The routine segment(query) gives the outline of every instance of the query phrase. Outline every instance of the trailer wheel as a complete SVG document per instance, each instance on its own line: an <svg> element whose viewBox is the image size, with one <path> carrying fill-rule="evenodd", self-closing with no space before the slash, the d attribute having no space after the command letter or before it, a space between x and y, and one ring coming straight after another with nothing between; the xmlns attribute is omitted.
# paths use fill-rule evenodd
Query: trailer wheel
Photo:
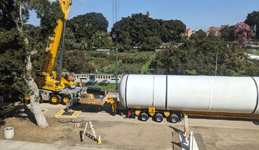
<svg viewBox="0 0 259 150"><path fill-rule="evenodd" d="M173 123L177 123L179 120L179 119L178 115L177 115L173 113L173 114L170 115L168 119L170 119L168 121Z"/></svg>
<svg viewBox="0 0 259 150"><path fill-rule="evenodd" d="M146 112L142 112L139 116L139 120L143 121L147 121L149 117L147 113Z"/></svg>
<svg viewBox="0 0 259 150"><path fill-rule="evenodd" d="M52 94L50 98L50 103L53 104L59 104L60 103L61 97L58 95Z"/></svg>
<svg viewBox="0 0 259 150"><path fill-rule="evenodd" d="M156 113L155 117L154 115L154 120L157 122L162 122L163 120L163 115L160 113Z"/></svg>
<svg viewBox="0 0 259 150"><path fill-rule="evenodd" d="M61 103L64 105L66 105L67 101L68 103L70 99L70 96L68 95L63 95L62 98Z"/></svg>

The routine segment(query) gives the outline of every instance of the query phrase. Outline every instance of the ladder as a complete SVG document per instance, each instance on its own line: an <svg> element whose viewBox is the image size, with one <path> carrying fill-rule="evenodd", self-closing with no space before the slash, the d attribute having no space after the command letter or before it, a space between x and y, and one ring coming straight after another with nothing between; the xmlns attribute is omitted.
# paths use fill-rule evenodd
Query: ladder
<svg viewBox="0 0 259 150"><path fill-rule="evenodd" d="M88 121L87 123L86 121L86 125L82 136L82 140L81 140L82 142L86 133L86 130L89 123L89 125L91 130L94 136L94 140L97 140L97 137L94 129L91 121Z"/></svg>

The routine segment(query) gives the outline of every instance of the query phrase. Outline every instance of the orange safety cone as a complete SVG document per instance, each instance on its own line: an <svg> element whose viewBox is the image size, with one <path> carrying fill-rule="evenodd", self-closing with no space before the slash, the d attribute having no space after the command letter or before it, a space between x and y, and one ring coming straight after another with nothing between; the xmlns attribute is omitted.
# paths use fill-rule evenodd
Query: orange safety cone
<svg viewBox="0 0 259 150"><path fill-rule="evenodd" d="M101 144L101 136L99 134L98 143L100 146Z"/></svg>

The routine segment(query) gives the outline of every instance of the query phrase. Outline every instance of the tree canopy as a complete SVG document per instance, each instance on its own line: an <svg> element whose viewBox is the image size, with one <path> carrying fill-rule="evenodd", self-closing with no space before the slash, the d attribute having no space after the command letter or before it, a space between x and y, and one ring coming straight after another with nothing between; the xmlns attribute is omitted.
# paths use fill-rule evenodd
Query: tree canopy
<svg viewBox="0 0 259 150"><path fill-rule="evenodd" d="M234 31L234 26L232 26L226 25L225 27L224 25L224 29L223 27L220 32L221 32L221 39L225 40L226 41L231 42L235 40Z"/></svg>
<svg viewBox="0 0 259 150"><path fill-rule="evenodd" d="M107 20L103 15L102 13L98 13L93 12L82 15L79 15L67 21L67 27L69 27L72 31L74 33L75 39L77 43L85 42L86 43L90 41L93 36L97 31L100 31L107 32L108 25L108 21Z"/></svg>
<svg viewBox="0 0 259 150"><path fill-rule="evenodd" d="M52 2L52 3L47 0L2 0L0 3L0 46L1 50L0 69L0 81L1 91L6 90L10 92L9 90L18 91L21 97L29 95L32 108L32 112L34 113L37 123L41 127L47 127L48 125L44 116L43 115L38 102L39 91L37 86L33 79L34 73L32 66L39 66L38 62L42 61L44 55L34 55L36 54L43 53L47 46L50 41L49 37L53 35L55 27L57 26L57 20L60 19L64 20L64 15L61 9L59 2ZM31 25L26 24L29 18L29 10L35 10L37 14L37 17L41 19L41 27L35 27ZM32 64L33 61L36 64Z"/></svg>
<svg viewBox="0 0 259 150"><path fill-rule="evenodd" d="M239 22L241 23L237 23L234 27L234 35L239 43L240 47L240 48L245 44L251 41L253 39L251 39L254 35L252 30L251 30L249 25L243 22Z"/></svg>
<svg viewBox="0 0 259 150"><path fill-rule="evenodd" d="M248 57L244 50L239 48L238 42L231 43L230 47L227 46L228 42L221 40L215 41L210 39L207 37L197 41L187 39L184 44L179 47L174 46L168 49L161 51L157 53L157 57L153 60L150 67L154 70L155 73L176 74L184 75L185 74L210 75L215 75L216 56L218 53L217 68L217 75L257 75L258 71L254 72L254 69L257 68L255 64L247 59Z"/></svg>
<svg viewBox="0 0 259 150"><path fill-rule="evenodd" d="M84 55L86 54L82 51L78 50L69 50L64 52L64 68L67 68L67 71L77 73L87 72L91 72L96 68L93 68L89 62L89 58Z"/></svg>
<svg viewBox="0 0 259 150"><path fill-rule="evenodd" d="M258 31L259 25L259 11L253 11L253 12L248 14L246 18L245 23L249 25L254 32L256 32L256 34L255 38L258 39L259 39L259 29Z"/></svg>
<svg viewBox="0 0 259 150"><path fill-rule="evenodd" d="M189 37L191 38L189 39L194 40L200 40L206 37L206 32L205 32L201 29L197 31Z"/></svg>
<svg viewBox="0 0 259 150"><path fill-rule="evenodd" d="M185 24L184 24L179 20L161 20L149 18L147 15L144 15L141 13L137 14L132 14L131 16L123 18L119 21L114 24L112 30L112 32L114 32L116 28L120 28L122 35L124 34L129 38L132 46L137 44L138 45L144 44L143 45L143 49L147 49L146 45L150 43L150 41L154 41L155 38L158 42L155 43L151 46L153 50L153 48L158 46L163 42L168 42L179 41L181 38L181 33L184 33L186 28ZM121 36L118 42L123 44L124 40Z"/></svg>
<svg viewBox="0 0 259 150"><path fill-rule="evenodd" d="M47 0L32 1L10 0L4 0L0 2L0 34L1 60L0 59L1 65L1 85L9 89L17 90L24 94L26 94L24 86L27 86L22 79L26 72L26 67L25 59L29 52L36 48L40 52L40 49L44 50L49 41L49 35L54 34L54 29L57 25L56 21L59 17L62 19L64 15L62 11L58 2L51 3ZM41 27L35 27L31 25L26 24L29 18L29 10L35 10L38 16L36 17L41 18ZM5 77L10 77L13 79L7 81ZM14 84L18 84L17 79L19 79L19 86ZM22 15L20 17L20 10ZM38 59L43 59L41 58L35 58Z"/></svg>

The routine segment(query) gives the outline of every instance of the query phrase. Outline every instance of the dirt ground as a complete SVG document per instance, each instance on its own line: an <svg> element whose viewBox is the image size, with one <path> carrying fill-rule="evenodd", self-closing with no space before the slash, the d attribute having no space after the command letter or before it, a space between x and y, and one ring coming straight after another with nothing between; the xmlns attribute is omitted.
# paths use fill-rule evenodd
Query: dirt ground
<svg viewBox="0 0 259 150"><path fill-rule="evenodd" d="M5 139L4 134L4 128L9 127L14 127L15 135L11 140L32 142L47 143L55 144L60 146L61 148L67 146L82 146L98 148L123 149L172 149L172 142L165 142L164 140L168 139L172 140L172 132L167 132L173 129L167 126L154 125L150 124L140 124L124 122L112 121L106 121L92 120L92 123L97 135L101 135L102 143L103 144L99 145L92 138L93 135L90 129L87 130L87 133L82 143L80 135L83 132L85 125L88 120L84 120L80 123L80 127L74 127L75 123L60 123L58 118L50 117L46 118L49 125L47 128L39 128L36 124L36 122L32 115L30 111L27 107L19 106L13 109L6 115L3 118L0 122L0 139Z"/></svg>
<svg viewBox="0 0 259 150"><path fill-rule="evenodd" d="M58 118L50 117L46 118L49 124L49 127L42 129L37 126L34 119L32 118L30 113L24 108L20 106L12 110L12 112L7 115L3 116L0 122L0 139L4 139L4 127L14 127L15 135L12 140L55 144L60 146L60 148L67 146L83 146L97 148L124 149L128 150L135 149L133 150L140 149L146 150L157 149L180 149L180 144L177 135L177 131L183 131L183 126L175 124L165 124L142 122L134 122L112 121L92 120L92 123L95 129L97 136L101 134L102 144L98 145L91 137L92 133L90 129L87 130L87 134L81 143L80 134L84 129L85 124L87 120L84 120L79 127L74 127L74 123L60 123ZM214 127L208 127L194 126L189 129L195 133L195 138L200 149L201 150L234 150L255 149L259 149L259 125L257 129L237 129ZM28 116L23 113L20 113L21 109L29 114Z"/></svg>
<svg viewBox="0 0 259 150"><path fill-rule="evenodd" d="M4 139L3 129L10 126L15 128L15 135L12 140L33 142L46 143L50 143L60 145L61 147L68 146L80 146L109 148L120 149L169 149L172 147L172 143L168 143L163 140L172 138L171 132L167 132L173 129L169 127L165 126L160 127L159 125L141 125L133 123L113 122L92 121L92 123L97 134L97 135L101 134L102 145L98 145L96 141L92 140L91 137L86 135L82 143L81 144L80 134L84 129L86 121L82 121L80 128L74 127L74 123L59 123L58 119L52 118L47 118L48 124L49 122L49 127L42 129L39 128L33 123L28 119L12 117L4 120L5 124L0 127L0 139ZM88 134L93 135L89 128L87 131Z"/></svg>

